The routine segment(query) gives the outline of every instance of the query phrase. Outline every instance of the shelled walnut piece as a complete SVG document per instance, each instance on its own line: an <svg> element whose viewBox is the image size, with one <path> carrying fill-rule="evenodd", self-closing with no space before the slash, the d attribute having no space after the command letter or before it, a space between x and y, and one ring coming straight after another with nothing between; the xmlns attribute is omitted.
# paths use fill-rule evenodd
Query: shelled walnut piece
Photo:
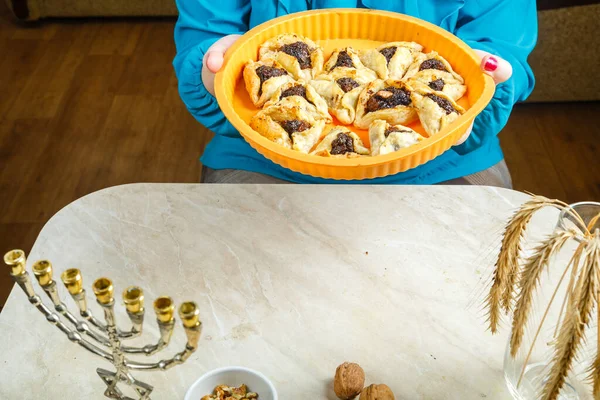
<svg viewBox="0 0 600 400"><path fill-rule="evenodd" d="M231 387L224 385L219 385L215 387L212 394L203 396L200 400L237 400L258 399L258 394L253 392L249 392L247 385L243 384L239 387Z"/></svg>

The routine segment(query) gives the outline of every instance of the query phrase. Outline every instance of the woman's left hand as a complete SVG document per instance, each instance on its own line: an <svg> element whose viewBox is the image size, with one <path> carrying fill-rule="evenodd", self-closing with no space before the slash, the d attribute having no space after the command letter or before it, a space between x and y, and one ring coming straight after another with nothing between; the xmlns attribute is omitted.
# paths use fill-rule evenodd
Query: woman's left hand
<svg viewBox="0 0 600 400"><path fill-rule="evenodd" d="M483 72L491 76L496 84L504 82L510 78L512 74L512 67L510 63L503 59L487 52L475 49L474 50L481 59L481 63L480 65ZM471 124L466 133L457 141L456 145L459 145L465 142L468 138L472 131L473 125Z"/></svg>

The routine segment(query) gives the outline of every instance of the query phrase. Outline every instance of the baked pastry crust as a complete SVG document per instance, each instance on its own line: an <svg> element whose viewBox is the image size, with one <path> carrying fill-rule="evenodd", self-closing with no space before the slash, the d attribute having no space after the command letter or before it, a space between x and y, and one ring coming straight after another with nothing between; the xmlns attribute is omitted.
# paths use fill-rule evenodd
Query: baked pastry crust
<svg viewBox="0 0 600 400"><path fill-rule="evenodd" d="M417 72L414 76L408 80L409 85L413 87L418 86L417 82L425 85L435 91L441 91L456 101L465 95L467 88L460 76L460 80L455 77L455 75L445 71L441 71L433 69L428 69Z"/></svg>
<svg viewBox="0 0 600 400"><path fill-rule="evenodd" d="M265 102L272 97L276 90L281 86L287 83L294 82L293 77L284 69L282 65L274 61L257 61L259 62L249 61L244 68L243 74L246 88L254 105L261 108ZM282 74L276 76L268 77L262 80L259 74L264 67L268 71L275 69L277 74Z"/></svg>
<svg viewBox="0 0 600 400"><path fill-rule="evenodd" d="M375 120L369 128L369 135L371 155L374 156L388 154L413 145L416 144L425 139L425 138L410 128L402 125L391 125L383 120Z"/></svg>
<svg viewBox="0 0 600 400"><path fill-rule="evenodd" d="M326 157L349 158L360 157L360 156L369 154L369 150L365 148L360 137L346 127L340 126L335 126L329 130L311 154Z"/></svg>
<svg viewBox="0 0 600 400"><path fill-rule="evenodd" d="M350 74L352 71L356 71L354 74L355 79L361 84L366 84L378 78L375 72L365 66L361 61L359 52L350 47L345 47L347 48L336 49L325 64L324 69L324 73Z"/></svg>
<svg viewBox="0 0 600 400"><path fill-rule="evenodd" d="M332 118L328 111L328 106L326 100L318 94L316 90L310 85L304 82L288 82L277 88L271 99L264 104L264 107L269 107L288 97L295 97L308 104L305 105L306 110L316 119L320 118L324 119L328 122L332 122Z"/></svg>
<svg viewBox="0 0 600 400"><path fill-rule="evenodd" d="M421 85L414 89L412 95L412 100L422 125L426 132L431 136L441 131L457 119L465 110L460 106L450 97L442 92L432 90L424 85Z"/></svg>
<svg viewBox="0 0 600 400"><path fill-rule="evenodd" d="M412 104L412 89L406 82L397 80L376 80L365 87L359 96L354 124L357 128L366 129L376 120L380 119L388 122L393 125L401 124L405 125L409 124L417 119L417 114ZM379 103L385 105L379 108L373 107Z"/></svg>
<svg viewBox="0 0 600 400"><path fill-rule="evenodd" d="M377 78L375 72L365 67L360 60L359 53L350 47L334 50L324 67L325 73L320 75L310 82L316 90L327 102L330 112L343 124L347 125L353 123L355 118L358 98L364 86Z"/></svg>
<svg viewBox="0 0 600 400"><path fill-rule="evenodd" d="M404 75L404 79L408 79L412 78L420 72L432 69L439 73L446 72L453 76L458 81L462 84L464 80L460 75L455 72L449 62L442 57L435 51L432 51L428 53L420 53L415 55L414 61L410 66Z"/></svg>
<svg viewBox="0 0 600 400"><path fill-rule="evenodd" d="M338 68L328 74L323 74L310 82L310 85L315 89L318 94L324 98L329 108L329 112L337 118L340 123L347 125L353 123L356 115L356 110L358 98L364 87L364 83L360 79L356 70L343 71Z"/></svg>
<svg viewBox="0 0 600 400"><path fill-rule="evenodd" d="M246 88L254 105L262 109L250 120L250 126L264 137L284 147L308 154L330 157L347 158L388 154L419 143L427 137L439 133L466 111L455 102L466 94L467 88L464 80L443 57L434 51L423 53L423 46L414 42L389 42L372 49L358 51L350 47L336 49L325 63L323 49L310 39L296 34L282 34L263 43L259 50L259 61L248 61L243 72ZM359 136L343 125L325 127L333 121L337 117L335 124L352 125L360 129L369 129L370 149L366 148ZM419 118L426 134L421 135L407 126Z"/></svg>
<svg viewBox="0 0 600 400"><path fill-rule="evenodd" d="M274 142L287 148L306 153L308 153L319 139L326 124L325 119L315 118L314 111L309 108L310 104L304 99L299 96L286 97L274 104L258 112L250 121L250 126L261 135Z"/></svg>
<svg viewBox="0 0 600 400"><path fill-rule="evenodd" d="M365 50L360 53L360 58L363 64L368 68L376 72L380 79L394 79L399 80L403 78L405 73L414 60L417 54L422 54L423 46L414 42L391 42L382 45L374 49L369 49Z"/></svg>
<svg viewBox="0 0 600 400"><path fill-rule="evenodd" d="M283 34L265 42L259 49L259 59L263 61L275 61L282 65L295 79L300 80L308 81L321 73L323 69L324 59L323 49L310 39L296 34Z"/></svg>

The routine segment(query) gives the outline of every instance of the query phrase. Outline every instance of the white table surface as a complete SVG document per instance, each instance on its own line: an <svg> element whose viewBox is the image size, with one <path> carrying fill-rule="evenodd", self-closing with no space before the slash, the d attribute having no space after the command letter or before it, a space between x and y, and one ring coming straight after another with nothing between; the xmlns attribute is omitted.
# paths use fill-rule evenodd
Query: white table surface
<svg viewBox="0 0 600 400"><path fill-rule="evenodd" d="M357 362L366 370L367 383L387 383L399 399L508 399L501 368L507 332L493 337L487 330L481 305L502 226L513 210L528 197L518 192L484 187L320 186L280 185L269 186L138 184L110 188L79 199L56 214L41 231L28 260L28 269L35 260L46 258L54 263L56 279L65 268L81 268L92 310L101 315L91 293L91 282L102 275L113 279L118 297L126 286L137 284L145 290L146 306L145 342L155 342L157 331L150 304L158 295L171 295L177 303L190 299L198 303L205 329L197 352L184 364L166 372L136 373L137 378L154 386L153 399L182 399L187 388L205 371L228 365L248 366L266 374L274 382L281 399L334 399L332 380L336 366L345 361ZM95 373L96 366L110 369L110 365L73 344L29 304L20 289L15 286L0 317L0 399L102 399L105 386ZM179 323L170 347L152 360L169 357L183 347L185 337ZM118 322L129 324L121 304L118 300ZM63 301L75 308L65 289L59 284ZM543 223L533 220L534 229L542 229Z"/></svg>

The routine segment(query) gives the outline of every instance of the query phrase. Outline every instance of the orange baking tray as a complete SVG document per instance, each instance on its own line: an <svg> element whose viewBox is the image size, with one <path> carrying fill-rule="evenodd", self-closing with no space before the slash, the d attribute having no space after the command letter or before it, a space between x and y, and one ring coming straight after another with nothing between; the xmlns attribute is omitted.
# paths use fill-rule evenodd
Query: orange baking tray
<svg viewBox="0 0 600 400"><path fill-rule="evenodd" d="M250 145L265 157L282 166L301 173L317 177L348 180L357 180L387 176L414 168L433 159L449 149L466 131L477 115L482 111L492 98L494 91L493 79L481 72L479 59L470 47L449 32L425 21L401 14L383 11L356 9L328 9L303 12L280 17L258 26L246 33L226 52L224 66L217 74L215 80L216 97L224 114ZM263 137L249 126L249 121L258 110L252 103L244 85L242 74L245 63L250 60L257 60L259 46L266 41L282 33L295 33L308 37L323 47L327 59L334 49L349 46L358 49L372 48L386 42L399 41L414 41L424 46L426 52L434 50L450 62L455 71L465 79L467 90L465 96L457 102L467 111L447 128L415 145L386 155L345 159L333 157L324 157L306 154L285 148ZM368 131L347 126L359 135L368 147ZM428 136L417 121L411 127L423 135Z"/></svg>

